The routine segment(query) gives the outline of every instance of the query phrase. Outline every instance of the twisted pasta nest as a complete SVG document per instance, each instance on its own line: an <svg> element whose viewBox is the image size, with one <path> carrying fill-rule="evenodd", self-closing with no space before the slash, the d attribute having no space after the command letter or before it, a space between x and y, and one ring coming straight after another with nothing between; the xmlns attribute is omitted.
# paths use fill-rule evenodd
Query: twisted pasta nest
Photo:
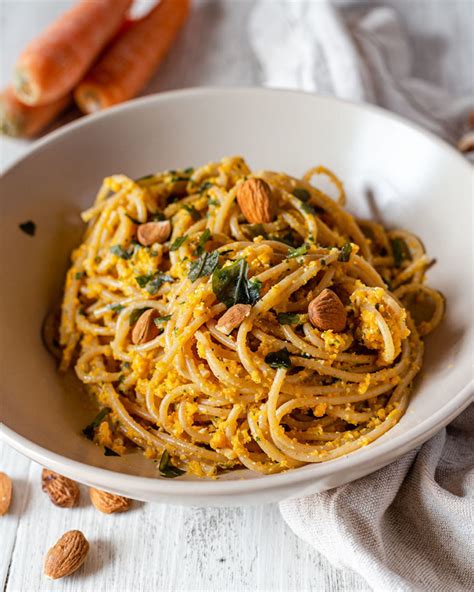
<svg viewBox="0 0 474 592"><path fill-rule="evenodd" d="M402 230L389 231L374 221L357 220L344 209L345 197L342 183L323 166L309 170L301 180L275 172L252 173L242 158L235 157L198 168L157 173L134 181L120 174L105 179L93 206L81 215L88 226L83 243L74 251L66 280L60 328L63 370L74 364L77 376L86 384L103 409L91 432L96 442L121 455L135 443L152 459L159 459L163 476L178 476L184 471L200 476L214 476L223 471L245 467L266 474L339 457L373 441L397 423L406 408L413 379L422 365L423 337L439 323L443 313L443 297L423 284L425 272L431 262L418 238ZM332 198L315 186L323 176L331 185Z"/></svg>

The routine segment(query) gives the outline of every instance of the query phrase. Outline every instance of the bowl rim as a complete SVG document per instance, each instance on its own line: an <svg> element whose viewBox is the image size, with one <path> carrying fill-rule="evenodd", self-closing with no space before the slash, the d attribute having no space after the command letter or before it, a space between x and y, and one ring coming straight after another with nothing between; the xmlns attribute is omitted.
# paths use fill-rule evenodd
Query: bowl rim
<svg viewBox="0 0 474 592"><path fill-rule="evenodd" d="M41 446L22 436L1 422L0 439L21 453L35 461L90 483L95 481L110 484L110 488L125 491L142 491L152 494L181 498L188 498L201 496L210 498L235 494L250 494L300 484L338 474L347 469L355 470L359 468L366 473L392 461L425 441L459 414L473 399L473 380L471 380L434 414L400 434L396 434L384 441L378 441L376 446L368 446L348 455L323 463L308 465L297 470L262 476L251 479L187 481L178 479L170 480L157 477L144 477L101 468L68 458ZM376 105L355 102L330 96L295 90L254 87L200 87L169 91L139 98L67 124L35 142L29 150L12 161L1 174L1 179L35 154L62 137L83 127L93 126L96 122L146 105L202 96L234 95L238 93L268 95L303 95L317 103L341 104L355 110L385 117L418 133L433 142L457 160L467 173L472 174L472 168L468 161L446 142L434 134L396 114Z"/></svg>

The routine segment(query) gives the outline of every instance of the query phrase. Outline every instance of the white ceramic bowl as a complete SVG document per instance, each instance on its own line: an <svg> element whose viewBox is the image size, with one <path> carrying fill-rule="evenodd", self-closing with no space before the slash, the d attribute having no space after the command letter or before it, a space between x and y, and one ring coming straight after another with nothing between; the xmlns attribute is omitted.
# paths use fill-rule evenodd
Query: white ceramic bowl
<svg viewBox="0 0 474 592"><path fill-rule="evenodd" d="M38 142L30 153L11 167L0 181L2 223L0 257L2 280L0 315L1 339L1 400L2 438L13 447L43 465L82 482L138 499L200 505L259 503L320 491L351 481L380 468L429 438L463 409L472 397L471 357L473 352L472 293L472 171L470 165L448 145L426 132L381 109L300 93L254 89L198 89L167 93L138 100L67 126ZM89 422L94 412L82 403L79 389L64 382L41 342L40 329L45 313L59 294L72 247L78 243L83 230L77 213L90 204L103 177L120 171L134 178L158 170L198 165L234 153L244 155L251 167L280 170L299 175L315 163L324 163L345 181L350 209L366 213L366 191L371 190L386 224L410 228L422 238L429 254L437 258L438 263L429 273L429 284L441 290L447 298L447 315L441 327L428 339L424 369L407 412L398 425L374 443L346 457L276 475L262 477L244 470L215 481L199 481L185 478L170 480L160 478L155 465L138 454L119 458L105 457L100 449L81 436L81 428ZM19 231L18 224L30 219L38 224L34 239Z"/></svg>

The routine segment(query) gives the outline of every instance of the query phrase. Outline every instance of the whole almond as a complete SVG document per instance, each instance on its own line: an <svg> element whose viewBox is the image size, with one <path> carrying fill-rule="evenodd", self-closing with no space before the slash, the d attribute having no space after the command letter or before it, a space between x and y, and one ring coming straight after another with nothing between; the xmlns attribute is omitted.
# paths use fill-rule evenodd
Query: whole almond
<svg viewBox="0 0 474 592"><path fill-rule="evenodd" d="M89 491L91 501L96 508L103 513L110 514L117 512L122 512L126 511L130 508L131 502L128 498L110 493L94 488L90 488Z"/></svg>
<svg viewBox="0 0 474 592"><path fill-rule="evenodd" d="M0 471L0 516L5 515L8 511L11 503L12 497L12 492L13 488L12 481L8 475Z"/></svg>
<svg viewBox="0 0 474 592"><path fill-rule="evenodd" d="M131 337L133 344L137 345L145 343L155 338L159 334L159 330L154 321L159 315L155 309L149 309L141 314L133 328Z"/></svg>
<svg viewBox="0 0 474 592"><path fill-rule="evenodd" d="M43 469L42 474L42 490L47 493L51 501L57 506L64 508L71 508L77 505L80 493L78 485L72 480L68 478L47 469Z"/></svg>
<svg viewBox="0 0 474 592"><path fill-rule="evenodd" d="M165 221L149 222L139 225L137 231L137 236L138 242L144 246L149 246L155 243L164 243L169 237L171 230L171 224L169 220L163 220Z"/></svg>
<svg viewBox="0 0 474 592"><path fill-rule="evenodd" d="M234 329L238 327L247 316L249 316L251 309L251 305L247 304L236 304L229 308L219 319L215 328L226 335L229 335Z"/></svg>
<svg viewBox="0 0 474 592"><path fill-rule="evenodd" d="M81 531L76 530L72 530L65 533L47 553L44 566L44 574L51 579L58 579L69 575L76 571L84 562L87 556L89 549L89 543Z"/></svg>
<svg viewBox="0 0 474 592"><path fill-rule="evenodd" d="M271 188L264 180L257 178L251 178L241 184L237 191L237 201L244 216L249 223L254 224L267 223L272 221L274 212Z"/></svg>
<svg viewBox="0 0 474 592"><path fill-rule="evenodd" d="M457 146L460 151L463 152L469 152L474 150L474 131L471 130L464 134L458 142Z"/></svg>
<svg viewBox="0 0 474 592"><path fill-rule="evenodd" d="M329 289L324 289L320 294L309 303L308 310L308 314L310 322L321 331L332 330L339 332L343 331L346 325L347 319L347 314L343 304L335 292Z"/></svg>

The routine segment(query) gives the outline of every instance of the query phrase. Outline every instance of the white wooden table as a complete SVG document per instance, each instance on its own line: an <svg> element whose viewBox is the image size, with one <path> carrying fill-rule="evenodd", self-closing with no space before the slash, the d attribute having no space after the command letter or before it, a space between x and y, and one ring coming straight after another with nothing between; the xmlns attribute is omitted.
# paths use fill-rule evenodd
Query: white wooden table
<svg viewBox="0 0 474 592"><path fill-rule="evenodd" d="M90 505L86 489L82 488L80 506L69 511L52 505L40 486L40 467L0 443L0 468L14 479L14 500L9 515L0 518L0 588L9 592L58 591L90 592L171 591L323 591L343 592L368 590L366 583L352 573L336 570L320 555L294 535L283 522L276 505L236 508L184 508L167 505L136 503L131 512L111 516L101 515ZM259 67L248 43L246 23L253 8L253 0L208 0L197 4L180 46L173 51L147 91L151 92L179 87L218 84L259 85ZM473 89L468 73L472 58L468 56L469 34L462 17L474 6L471 0L388 0L405 16L416 50L415 71L459 94ZM1 80L3 86L18 52L31 37L71 2L36 0L0 0ZM86 566L73 576L56 582L47 581L42 574L43 558L47 550L64 531L77 528L84 532L91 543L91 551ZM24 141L0 139L0 165L2 169L30 145ZM198 56L189 64L189 55ZM209 25L209 34L202 34Z"/></svg>

